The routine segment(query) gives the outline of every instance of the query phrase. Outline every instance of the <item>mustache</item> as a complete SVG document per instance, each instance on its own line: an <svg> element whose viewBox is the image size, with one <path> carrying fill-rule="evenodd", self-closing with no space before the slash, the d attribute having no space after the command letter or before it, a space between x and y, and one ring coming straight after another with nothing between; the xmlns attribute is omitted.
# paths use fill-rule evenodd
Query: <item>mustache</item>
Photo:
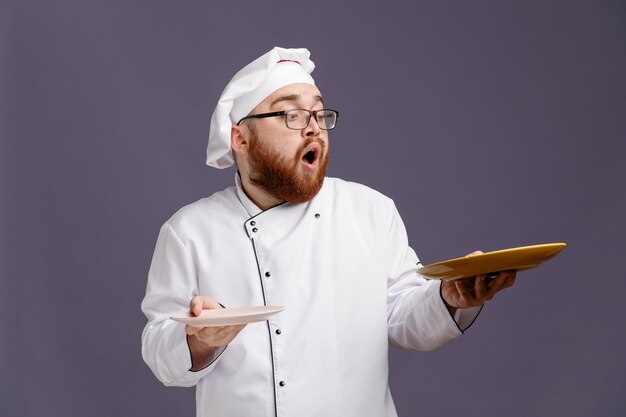
<svg viewBox="0 0 626 417"><path fill-rule="evenodd" d="M325 151L327 146L327 143L326 143L321 139L317 137L315 138L306 138L304 142L302 143L298 149L297 155L301 155L304 150L313 143L317 143L320 147L321 151Z"/></svg>

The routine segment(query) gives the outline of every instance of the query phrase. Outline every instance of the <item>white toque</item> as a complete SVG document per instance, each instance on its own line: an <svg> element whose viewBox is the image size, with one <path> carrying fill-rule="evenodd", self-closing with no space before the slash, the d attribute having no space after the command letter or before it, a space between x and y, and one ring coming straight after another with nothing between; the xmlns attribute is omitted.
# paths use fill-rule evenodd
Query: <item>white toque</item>
<svg viewBox="0 0 626 417"><path fill-rule="evenodd" d="M300 83L315 84L310 74L316 65L309 59L310 53L306 48L290 49L275 47L272 50L258 58L235 74L222 93L211 118L208 144L207 149L207 165L218 168L227 168L234 163L231 151L231 127L242 118L249 114L252 109L275 91L289 84Z"/></svg>

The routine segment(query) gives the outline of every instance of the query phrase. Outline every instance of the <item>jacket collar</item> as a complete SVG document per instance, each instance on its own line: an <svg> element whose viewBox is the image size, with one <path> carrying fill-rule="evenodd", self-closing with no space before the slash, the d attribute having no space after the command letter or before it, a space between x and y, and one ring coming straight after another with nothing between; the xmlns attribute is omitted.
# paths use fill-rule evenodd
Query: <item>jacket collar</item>
<svg viewBox="0 0 626 417"><path fill-rule="evenodd" d="M315 214L319 213L322 203L325 185L312 200L304 203L294 204L287 202L263 211L247 196L243 189L239 173L237 173L235 178L237 195L241 203L246 210L249 216L244 225L249 237L252 238L262 236L272 241L280 239L292 231L308 216L314 218Z"/></svg>

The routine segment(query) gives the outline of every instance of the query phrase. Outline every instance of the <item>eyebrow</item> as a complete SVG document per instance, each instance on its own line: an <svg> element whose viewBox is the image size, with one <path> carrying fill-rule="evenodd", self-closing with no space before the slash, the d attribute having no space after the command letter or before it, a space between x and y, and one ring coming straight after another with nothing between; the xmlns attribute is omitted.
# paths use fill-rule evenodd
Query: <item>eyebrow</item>
<svg viewBox="0 0 626 417"><path fill-rule="evenodd" d="M294 95L288 95L279 97L271 102L270 107L272 107L281 102L286 101L297 101L299 100L301 96L297 94L292 94ZM321 102L323 105L323 98L319 95L317 95L313 97L316 101L317 102Z"/></svg>

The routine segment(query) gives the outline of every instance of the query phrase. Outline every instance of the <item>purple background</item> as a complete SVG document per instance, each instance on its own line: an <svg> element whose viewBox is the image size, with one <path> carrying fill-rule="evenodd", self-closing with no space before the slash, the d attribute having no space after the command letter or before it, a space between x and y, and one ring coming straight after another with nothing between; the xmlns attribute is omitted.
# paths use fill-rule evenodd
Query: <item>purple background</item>
<svg viewBox="0 0 626 417"><path fill-rule="evenodd" d="M203 166L209 118L219 93L236 70L276 45L309 48L318 68L313 74L329 105L341 111L340 125L331 137L332 156L328 174L368 184L393 198L403 216L412 245L426 264L475 251L565 240L569 248L541 268L520 274L517 284L489 303L469 333L433 353L390 351L392 392L401 416L626 416L626 349L624 260L626 252L626 7L624 1L408 1L280 2L276 1L0 1L0 5L0 415L4 416L193 416L195 390L160 386L140 357L140 334L145 321L139 307L159 226L179 207L233 184L234 170L220 171Z"/></svg>

